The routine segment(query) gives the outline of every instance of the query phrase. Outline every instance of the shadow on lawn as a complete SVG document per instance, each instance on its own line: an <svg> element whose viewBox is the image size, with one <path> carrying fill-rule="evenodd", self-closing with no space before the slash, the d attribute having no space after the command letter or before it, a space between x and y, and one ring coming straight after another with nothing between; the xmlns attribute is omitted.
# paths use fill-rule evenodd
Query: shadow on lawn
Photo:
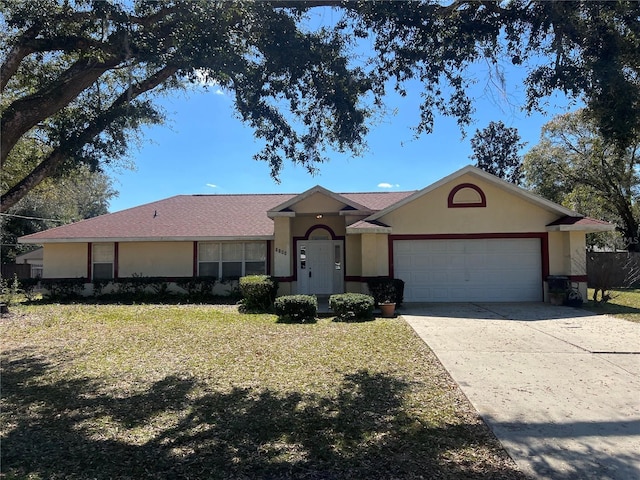
<svg viewBox="0 0 640 480"><path fill-rule="evenodd" d="M491 438L483 424L431 427L422 424L402 408L402 397L409 385L391 376L362 371L345 376L338 395L312 396L297 393L282 395L273 391L237 388L224 392L201 393L201 386L192 380L169 376L155 383L146 392L125 397L97 393L100 386L88 379L58 379L54 365L28 351L7 352L2 375L5 422L2 445L2 470L6 478L106 478L252 478L269 479L292 478L319 479L368 478L453 478L458 479L523 478L519 472L505 468L504 464L480 465L476 462L446 459L446 452L468 448L464 458L471 458L469 451L491 444ZM155 425L149 440L136 442L136 431Z"/></svg>

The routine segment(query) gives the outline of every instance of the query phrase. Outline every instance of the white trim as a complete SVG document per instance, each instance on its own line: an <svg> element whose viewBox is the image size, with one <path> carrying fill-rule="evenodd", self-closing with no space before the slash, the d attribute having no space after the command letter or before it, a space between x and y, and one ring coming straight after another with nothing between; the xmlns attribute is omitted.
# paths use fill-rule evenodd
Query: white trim
<svg viewBox="0 0 640 480"><path fill-rule="evenodd" d="M197 241L251 241L274 240L274 235L266 236L244 236L222 237L122 237L124 238L116 237L114 238L102 237L68 238L42 239L32 239L24 238L18 239L18 243L31 244L62 243L93 243L116 242L122 243L133 242L174 242Z"/></svg>
<svg viewBox="0 0 640 480"><path fill-rule="evenodd" d="M499 178L480 169L471 165L468 165L413 194L382 210L365 219L367 221L371 221L376 220L393 211L452 181L466 174L470 174L474 175L527 200L545 209L564 216L583 217L582 215L566 208Z"/></svg>
<svg viewBox="0 0 640 480"><path fill-rule="evenodd" d="M547 231L552 232L576 231L580 231L588 233L591 232L597 232L614 231L616 227L613 223L608 225L555 225L547 226L546 229Z"/></svg>
<svg viewBox="0 0 640 480"><path fill-rule="evenodd" d="M364 218L375 213L377 211L369 209L365 209L363 210L342 210L338 212L340 217L341 216L355 216Z"/></svg>
<svg viewBox="0 0 640 480"><path fill-rule="evenodd" d="M385 234L392 234L392 227L379 227L360 227L362 228L354 227L346 227L346 234L364 234L368 233Z"/></svg>
<svg viewBox="0 0 640 480"><path fill-rule="evenodd" d="M370 209L362 205L352 201L341 195L333 192L319 185L316 185L310 189L273 208L266 213L272 219L278 213L285 213L281 211L311 196L316 193L320 193L348 206L355 208L352 212L361 211L370 211Z"/></svg>
<svg viewBox="0 0 640 480"><path fill-rule="evenodd" d="M296 212L290 211L280 211L274 212L268 211L267 214L269 218L280 217L294 217L296 216Z"/></svg>

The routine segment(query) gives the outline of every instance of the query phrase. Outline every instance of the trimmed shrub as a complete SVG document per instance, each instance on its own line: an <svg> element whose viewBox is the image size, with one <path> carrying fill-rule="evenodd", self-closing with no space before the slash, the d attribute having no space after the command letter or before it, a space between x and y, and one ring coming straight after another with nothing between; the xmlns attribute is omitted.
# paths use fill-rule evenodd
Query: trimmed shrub
<svg viewBox="0 0 640 480"><path fill-rule="evenodd" d="M304 295L289 295L277 297L274 302L274 308L279 321L301 322L302 323L315 321L318 305L316 296Z"/></svg>
<svg viewBox="0 0 640 480"><path fill-rule="evenodd" d="M44 296L51 300L73 300L82 298L82 294L84 290L85 282L84 278L66 278L62 279L41 279L40 285L49 292Z"/></svg>
<svg viewBox="0 0 640 480"><path fill-rule="evenodd" d="M399 278L383 277L370 278L367 282L370 294L373 296L376 306L382 303L390 302L395 303L397 308L403 303L404 288L405 282Z"/></svg>
<svg viewBox="0 0 640 480"><path fill-rule="evenodd" d="M374 302L373 296L357 293L333 294L329 299L329 306L336 315L336 320L343 321L367 320L373 318Z"/></svg>
<svg viewBox="0 0 640 480"><path fill-rule="evenodd" d="M277 294L278 284L274 278L266 275L248 275L250 276L241 277L239 281L239 287L243 298L242 302L242 306L245 310L252 311L268 311L273 305Z"/></svg>

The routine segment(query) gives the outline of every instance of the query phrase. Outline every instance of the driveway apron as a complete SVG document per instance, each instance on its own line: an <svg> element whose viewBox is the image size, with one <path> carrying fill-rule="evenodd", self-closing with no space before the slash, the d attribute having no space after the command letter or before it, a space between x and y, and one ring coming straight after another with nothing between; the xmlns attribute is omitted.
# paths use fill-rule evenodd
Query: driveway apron
<svg viewBox="0 0 640 480"><path fill-rule="evenodd" d="M640 479L640 325L610 316L596 315L574 308L538 304L413 304L405 307L401 315L431 348L523 472L534 478L547 479L598 479L625 480Z"/></svg>

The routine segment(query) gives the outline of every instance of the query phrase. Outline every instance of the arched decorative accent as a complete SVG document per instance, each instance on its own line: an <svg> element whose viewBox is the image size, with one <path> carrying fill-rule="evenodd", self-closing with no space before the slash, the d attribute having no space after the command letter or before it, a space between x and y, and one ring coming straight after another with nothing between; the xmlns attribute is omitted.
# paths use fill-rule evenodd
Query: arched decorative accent
<svg viewBox="0 0 640 480"><path fill-rule="evenodd" d="M477 185L469 183L464 183L458 185L451 190L448 197L448 208L486 207L486 197L483 191Z"/></svg>
<svg viewBox="0 0 640 480"><path fill-rule="evenodd" d="M316 230L322 229L327 231L330 233L332 241L333 240L337 240L338 238L332 228L326 225L322 224L316 224L308 229L305 234L304 239L307 240L309 239L312 232Z"/></svg>

